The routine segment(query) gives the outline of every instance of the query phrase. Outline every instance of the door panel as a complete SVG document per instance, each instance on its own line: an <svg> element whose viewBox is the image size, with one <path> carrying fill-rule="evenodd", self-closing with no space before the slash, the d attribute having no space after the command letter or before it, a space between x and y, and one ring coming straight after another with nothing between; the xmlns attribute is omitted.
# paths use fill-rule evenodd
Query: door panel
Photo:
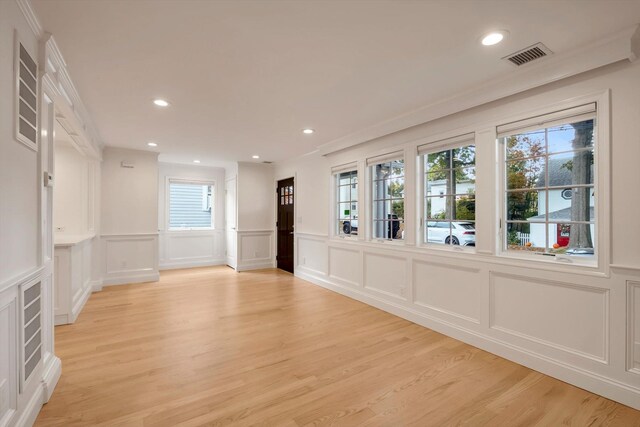
<svg viewBox="0 0 640 427"><path fill-rule="evenodd" d="M227 265L235 269L237 266L237 248L236 244L237 240L236 227L236 208L237 204L236 195L236 178L225 181L225 211L226 255L226 261Z"/></svg>
<svg viewBox="0 0 640 427"><path fill-rule="evenodd" d="M284 180L278 181L276 201L278 207L277 212L277 267L286 271L293 273L294 269L294 179L290 178Z"/></svg>

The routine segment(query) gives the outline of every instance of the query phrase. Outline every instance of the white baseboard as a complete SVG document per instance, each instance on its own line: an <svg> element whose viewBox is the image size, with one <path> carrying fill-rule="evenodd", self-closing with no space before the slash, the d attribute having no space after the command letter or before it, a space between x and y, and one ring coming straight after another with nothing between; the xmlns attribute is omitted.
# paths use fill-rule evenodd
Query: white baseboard
<svg viewBox="0 0 640 427"><path fill-rule="evenodd" d="M54 390L61 375L62 370L61 361L58 357L51 355L48 360L48 363L44 367L42 384L43 392L43 403L47 403L51 397Z"/></svg>
<svg viewBox="0 0 640 427"><path fill-rule="evenodd" d="M100 280L94 280L90 282L90 286L92 290L92 292L97 292L101 291L103 286L102 279L98 279Z"/></svg>
<svg viewBox="0 0 640 427"><path fill-rule="evenodd" d="M352 289L333 283L325 278L296 269L295 276L322 287L362 302L410 321L507 359L532 369L603 396L640 410L640 388L567 364L551 358L477 332L466 329L460 326L395 303L365 293L357 289Z"/></svg>
<svg viewBox="0 0 640 427"><path fill-rule="evenodd" d="M263 269L274 268L275 266L273 262L262 262L260 263L254 263L238 264L236 268L237 273L238 272L254 270Z"/></svg>
<svg viewBox="0 0 640 427"><path fill-rule="evenodd" d="M72 323L72 322L69 315L65 314L61 315L55 315L54 318L54 325L56 326L68 324Z"/></svg>
<svg viewBox="0 0 640 427"><path fill-rule="evenodd" d="M121 285L138 283L153 282L158 281L160 277L159 272L152 272L154 273L143 274L139 274L131 276L122 276L118 277L104 278L102 282L102 286L106 286Z"/></svg>
<svg viewBox="0 0 640 427"><path fill-rule="evenodd" d="M89 298L91 294L93 289L91 283L88 283L86 287L83 291L81 296L72 308L71 319L71 323L75 322L75 321Z"/></svg>
<svg viewBox="0 0 640 427"><path fill-rule="evenodd" d="M161 263L159 266L160 271L167 270L175 269L192 268L212 266L225 265L227 260L223 259L213 259L215 260L195 261L177 261Z"/></svg>
<svg viewBox="0 0 640 427"><path fill-rule="evenodd" d="M15 424L15 427L31 427L35 422L43 404L43 393L44 395L43 387L37 387L35 391L20 414L20 416Z"/></svg>

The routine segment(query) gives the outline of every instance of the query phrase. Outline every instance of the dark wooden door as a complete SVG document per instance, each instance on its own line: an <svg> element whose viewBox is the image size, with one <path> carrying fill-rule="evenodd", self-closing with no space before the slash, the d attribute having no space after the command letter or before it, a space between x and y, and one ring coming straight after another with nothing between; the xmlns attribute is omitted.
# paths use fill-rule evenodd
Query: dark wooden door
<svg viewBox="0 0 640 427"><path fill-rule="evenodd" d="M294 179L290 178L284 180L278 181L277 192L277 263L277 267L286 271L293 273L294 267Z"/></svg>

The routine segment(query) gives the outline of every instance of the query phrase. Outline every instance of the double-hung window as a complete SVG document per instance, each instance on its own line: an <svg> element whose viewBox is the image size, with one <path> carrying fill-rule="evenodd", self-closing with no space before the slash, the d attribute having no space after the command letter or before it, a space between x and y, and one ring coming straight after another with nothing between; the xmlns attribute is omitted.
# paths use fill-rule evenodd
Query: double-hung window
<svg viewBox="0 0 640 427"><path fill-rule="evenodd" d="M419 147L419 152L422 156L424 172L423 242L431 244L471 246L475 246L475 186L476 180L474 135L470 134L445 141L436 148L431 148L434 144Z"/></svg>
<svg viewBox="0 0 640 427"><path fill-rule="evenodd" d="M341 170L334 172L336 195L336 235L341 236L357 235L359 227L358 218L358 173L354 164L352 167L342 168Z"/></svg>
<svg viewBox="0 0 640 427"><path fill-rule="evenodd" d="M596 194L594 180L596 157L596 104L590 104L498 127L498 135L503 151L503 178L504 192L503 215L503 248L510 253L534 253L552 256L561 254L576 256L587 259L594 258L596 247Z"/></svg>
<svg viewBox="0 0 640 427"><path fill-rule="evenodd" d="M404 239L405 228L404 223L405 214L404 209L405 166L402 152L379 157L367 160L371 178L371 198L372 238L389 240Z"/></svg>
<svg viewBox="0 0 640 427"><path fill-rule="evenodd" d="M212 203L214 192L214 187L213 183L207 182L196 182L181 180L175 180L169 179L169 190L168 194L169 204L168 210L169 216L169 230L176 230L209 229L213 228L213 212Z"/></svg>

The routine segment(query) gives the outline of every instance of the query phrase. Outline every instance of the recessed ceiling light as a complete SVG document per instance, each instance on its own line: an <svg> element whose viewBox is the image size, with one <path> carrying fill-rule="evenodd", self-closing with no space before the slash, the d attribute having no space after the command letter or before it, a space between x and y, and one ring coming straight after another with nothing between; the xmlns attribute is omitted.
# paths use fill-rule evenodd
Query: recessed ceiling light
<svg viewBox="0 0 640 427"><path fill-rule="evenodd" d="M152 102L156 105L161 107L165 107L169 106L169 104L166 100L160 99L156 99Z"/></svg>
<svg viewBox="0 0 640 427"><path fill-rule="evenodd" d="M193 160L194 163L200 163L200 160Z"/></svg>
<svg viewBox="0 0 640 427"><path fill-rule="evenodd" d="M261 157L258 155L253 155L252 158L254 159L258 159Z"/></svg>
<svg viewBox="0 0 640 427"><path fill-rule="evenodd" d="M147 145L151 147L157 147L158 144L154 142L148 142Z"/></svg>
<svg viewBox="0 0 640 427"><path fill-rule="evenodd" d="M507 32L503 30L499 30L501 31L494 31L487 34L482 37L481 42L484 46L490 46L495 45L499 43L504 39L507 34Z"/></svg>
<svg viewBox="0 0 640 427"><path fill-rule="evenodd" d="M303 129L303 133L306 134L313 134L315 131L313 129L307 128L308 129Z"/></svg>

